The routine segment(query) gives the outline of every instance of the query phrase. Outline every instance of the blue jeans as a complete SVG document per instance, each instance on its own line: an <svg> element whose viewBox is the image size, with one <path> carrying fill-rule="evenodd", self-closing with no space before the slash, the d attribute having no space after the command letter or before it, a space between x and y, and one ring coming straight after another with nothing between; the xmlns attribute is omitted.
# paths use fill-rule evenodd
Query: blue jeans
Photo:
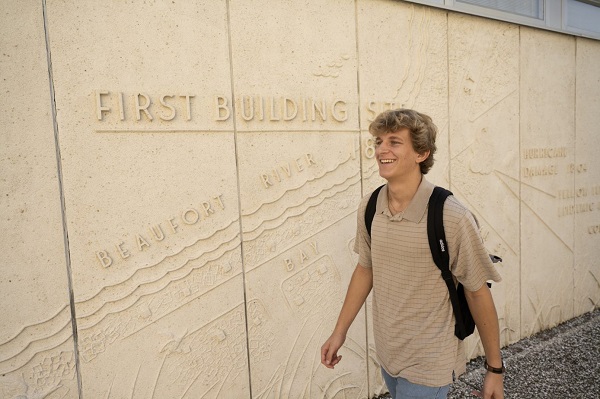
<svg viewBox="0 0 600 399"><path fill-rule="evenodd" d="M401 377L391 377L382 367L382 374L386 384L393 399L446 399L449 391L450 385L439 387L430 387L412 383Z"/></svg>

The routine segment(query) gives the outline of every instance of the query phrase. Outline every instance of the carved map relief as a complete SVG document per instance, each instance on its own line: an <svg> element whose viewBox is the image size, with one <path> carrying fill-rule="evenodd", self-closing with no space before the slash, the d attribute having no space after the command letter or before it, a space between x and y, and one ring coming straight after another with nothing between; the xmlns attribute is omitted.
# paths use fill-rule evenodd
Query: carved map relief
<svg viewBox="0 0 600 399"><path fill-rule="evenodd" d="M573 261L574 241L573 237L574 215L579 212L572 193L574 186L579 160L575 152L574 140L575 56L575 39L526 28L520 28L521 48L520 126L521 134L520 153L521 197L521 275L523 287L527 287L521 298L522 318L521 325L523 337L550 327L573 316Z"/></svg>
<svg viewBox="0 0 600 399"><path fill-rule="evenodd" d="M358 14L359 82L361 100L361 138L360 146L362 162L363 196L385 182L379 175L374 153L373 141L368 130L369 125L379 113L387 109L404 108L412 108L431 116L438 129L436 163L427 177L433 183L448 187L448 118L447 111L448 107L447 46L447 18L445 13L434 9L401 2L379 1L359 1L357 9ZM373 352L373 363L369 369L370 375L371 395L376 394L381 387L380 370ZM372 336L369 336L369 346L373 347ZM373 27L377 27L377 35L373 34ZM372 319L368 316L369 324Z"/></svg>
<svg viewBox="0 0 600 399"><path fill-rule="evenodd" d="M360 196L359 160L353 146L354 134L342 133L326 136L307 132L300 135L293 133L246 133L238 136L240 172L241 207L244 245L244 258L247 269L252 269L309 237L319 230L355 212Z"/></svg>
<svg viewBox="0 0 600 399"><path fill-rule="evenodd" d="M350 331L345 345L340 351L345 360L334 370L326 369L320 362L320 348L331 332L341 305L348 280L348 271L353 269L347 257L338 257L343 251L326 251L317 244L335 241L340 234L335 228L313 237L295 248L261 267L248 272L247 278L250 303L271 303L268 316L261 321L269 333L249 332L253 388L253 397L263 398L282 397L306 398L319 397L367 397L366 358L364 323L359 319ZM334 227L340 229L353 226L350 216ZM289 262L298 262L293 269ZM263 347L263 351L251 351ZM298 256L304 260L292 259ZM277 287L274 281L280 282Z"/></svg>
<svg viewBox="0 0 600 399"><path fill-rule="evenodd" d="M320 347L332 331L354 266L349 259L346 244L355 234L355 213L361 193L360 159L358 147L358 102L356 82L355 4L348 0L332 2L310 1L301 3L258 1L231 2L232 65L235 99L235 114L246 289L247 302L265 308L265 316L256 320L265 330L249 331L250 369L254 398L368 397L363 313L350 333L347 345L343 350L346 359L333 371L320 365Z"/></svg>
<svg viewBox="0 0 600 399"><path fill-rule="evenodd" d="M79 1L76 5L55 3L48 4L56 91L66 204L72 264L83 396L110 398L191 397L218 398L226 394L238 398L249 397L248 367L235 149L232 118L227 116L221 99L231 94L226 2L106 4Z"/></svg>
<svg viewBox="0 0 600 399"><path fill-rule="evenodd" d="M351 332L344 352L348 360L332 371L320 365L320 347L332 331L345 294L345 289L355 265L348 250L347 243L355 235L356 209L360 196L359 159L352 146L356 133L337 133L325 136L315 132L283 133L245 133L238 135L241 205L247 301L261 304L266 310L266 317L258 321L267 328L263 336L249 331L253 397L309 398L317 395L367 397L365 353L364 316L359 316ZM253 349L264 348L254 356Z"/></svg>
<svg viewBox="0 0 600 399"><path fill-rule="evenodd" d="M575 176L575 185L573 190L569 191L574 197L574 205L581 210L581 204L587 204L588 212L580 212L575 215L575 299L575 316L589 311L600 306L600 264L597 260L600 255L600 161L597 154L597 135L600 124L600 118L597 111L600 106L600 83L597 78L597 66L600 61L600 52L596 42L577 39L577 75L576 102L577 106L576 121L576 161L572 171Z"/></svg>
<svg viewBox="0 0 600 399"><path fill-rule="evenodd" d="M68 266L65 251L57 161L50 105L50 95L41 2L14 3L10 2L0 5L0 82L2 114L0 118L2 129L0 140L0 218L1 229L0 248L2 255L0 270L0 398L78 398L73 336L69 306Z"/></svg>
<svg viewBox="0 0 600 399"><path fill-rule="evenodd" d="M451 13L449 19L450 130L451 178L451 191L478 219L487 249L504 260L496 266L504 281L493 285L493 294L500 321L502 345L507 345L520 339L519 298L519 255L519 152L515 149L519 148L519 60L518 52L519 38L517 26L478 19L473 17ZM469 359L484 353L477 334L466 341L466 354Z"/></svg>
<svg viewBox="0 0 600 399"><path fill-rule="evenodd" d="M222 386L227 380L228 392L235 391L240 395L247 395L247 361L241 260L236 203L227 203L222 195L224 209L216 208L207 218L204 213L193 227L178 224L177 233L192 239L186 245L171 251L160 247L164 257L148 264L127 263L134 271L126 280L103 288L89 297L76 301L82 370L85 376L86 370L111 369L116 371L103 394L121 396L130 391L144 397L165 397L165 392L178 397L219 397L222 393ZM220 174L232 183L235 174L231 167L228 172L222 164ZM128 362L119 361L116 367L116 357L128 352L132 354ZM190 220L196 213L192 207L182 215L182 220ZM168 238L166 231L171 226L165 226L165 242ZM137 368L136 376L127 375ZM205 187L211 183L203 182Z"/></svg>

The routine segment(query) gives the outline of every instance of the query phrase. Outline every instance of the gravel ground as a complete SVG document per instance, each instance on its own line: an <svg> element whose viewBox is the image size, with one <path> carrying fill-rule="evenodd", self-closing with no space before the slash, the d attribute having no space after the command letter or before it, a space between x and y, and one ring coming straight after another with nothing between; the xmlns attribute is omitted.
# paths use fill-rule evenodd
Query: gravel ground
<svg viewBox="0 0 600 399"><path fill-rule="evenodd" d="M502 349L502 353L507 369L505 377L505 399L600 399L600 310L598 309L553 328L542 332ZM472 392L481 388L484 374L483 368L483 358L476 358L467 365L467 372L459 378L450 391L448 399L458 399L475 398ZM380 399L389 398L389 395L381 395Z"/></svg>

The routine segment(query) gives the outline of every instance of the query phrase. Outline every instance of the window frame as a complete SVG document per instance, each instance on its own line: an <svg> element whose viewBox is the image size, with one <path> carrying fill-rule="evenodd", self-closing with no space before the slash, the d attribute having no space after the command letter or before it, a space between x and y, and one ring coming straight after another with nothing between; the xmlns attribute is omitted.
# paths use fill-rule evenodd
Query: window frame
<svg viewBox="0 0 600 399"><path fill-rule="evenodd" d="M543 18L539 19L483 6L466 3L462 3L457 0L395 0L419 4L467 14L548 30L566 34L600 40L600 0L537 0L543 8ZM569 16L582 8L585 9L585 14L593 21L592 26L597 19L596 29L586 29L590 24L588 20L579 24L575 21L570 20Z"/></svg>

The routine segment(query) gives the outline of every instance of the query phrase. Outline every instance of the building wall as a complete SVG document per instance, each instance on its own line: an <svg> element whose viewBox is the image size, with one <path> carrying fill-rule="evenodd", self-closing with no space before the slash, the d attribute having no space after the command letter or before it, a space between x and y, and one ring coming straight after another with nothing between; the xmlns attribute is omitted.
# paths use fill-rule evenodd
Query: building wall
<svg viewBox="0 0 600 399"><path fill-rule="evenodd" d="M439 128L437 162L427 178L450 189L477 216L488 249L505 259L498 267L504 281L492 287L500 319L503 346L598 307L600 300L600 145L600 42L392 0L311 0L303 1L235 0L119 2L32 0L0 3L0 126L0 218L2 227L0 281L0 397L261 398L369 397L383 391L368 317L370 301L354 322L342 353L344 360L332 371L320 366L320 347L333 328L358 256L352 252L359 199L380 184L367 125L379 111L393 107L411 107L431 115ZM477 334L467 340L468 358L483 353Z"/></svg>

